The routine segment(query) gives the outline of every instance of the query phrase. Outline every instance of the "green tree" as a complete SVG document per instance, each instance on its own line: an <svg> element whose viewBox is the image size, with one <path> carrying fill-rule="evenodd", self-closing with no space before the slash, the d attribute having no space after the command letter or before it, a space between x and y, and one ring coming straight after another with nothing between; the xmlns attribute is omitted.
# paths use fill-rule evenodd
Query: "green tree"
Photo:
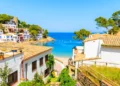
<svg viewBox="0 0 120 86"><path fill-rule="evenodd" d="M47 38L48 36L48 30L44 30L43 34L43 38Z"/></svg>
<svg viewBox="0 0 120 86"><path fill-rule="evenodd" d="M0 84L0 86L8 86L7 84L7 80L9 73L10 75L11 70L10 67L9 69L7 64L6 63L4 68L0 68L0 77L2 81Z"/></svg>
<svg viewBox="0 0 120 86"><path fill-rule="evenodd" d="M0 24L0 29L4 32L2 33L6 33L5 30L5 26L4 28L2 24Z"/></svg>
<svg viewBox="0 0 120 86"><path fill-rule="evenodd" d="M107 19L103 17L99 17L95 19L97 25L100 27L106 28L107 32L113 27L115 27L115 23L113 19L109 18L110 19Z"/></svg>
<svg viewBox="0 0 120 86"><path fill-rule="evenodd" d="M29 31L33 39L36 40L36 37L38 34L42 29L40 26L36 25L32 25L29 27Z"/></svg>
<svg viewBox="0 0 120 86"><path fill-rule="evenodd" d="M118 11L117 11L112 14L112 18L115 22L115 23L119 28L120 26L120 10Z"/></svg>
<svg viewBox="0 0 120 86"><path fill-rule="evenodd" d="M115 26L111 28L108 32L109 34L113 34L113 35L117 33L118 33L119 29L119 28Z"/></svg>
<svg viewBox="0 0 120 86"><path fill-rule="evenodd" d="M30 26L30 24L28 24L24 21L22 21L18 20L18 27L21 28L29 28Z"/></svg>
<svg viewBox="0 0 120 86"><path fill-rule="evenodd" d="M59 83L60 81L61 86L75 86L76 82L76 81L72 79L69 75L69 71L68 68L66 68L62 70L58 78Z"/></svg>
<svg viewBox="0 0 120 86"><path fill-rule="evenodd" d="M0 23L4 24L5 22L10 21L11 17L12 18L14 17L6 14L0 14Z"/></svg>
<svg viewBox="0 0 120 86"><path fill-rule="evenodd" d="M47 66L50 70L51 72L53 68L55 63L54 56L51 54L48 55L48 60L46 64Z"/></svg>
<svg viewBox="0 0 120 86"><path fill-rule="evenodd" d="M73 33L76 35L72 38L76 39L83 40L91 34L91 32L83 28L78 31L76 31Z"/></svg>

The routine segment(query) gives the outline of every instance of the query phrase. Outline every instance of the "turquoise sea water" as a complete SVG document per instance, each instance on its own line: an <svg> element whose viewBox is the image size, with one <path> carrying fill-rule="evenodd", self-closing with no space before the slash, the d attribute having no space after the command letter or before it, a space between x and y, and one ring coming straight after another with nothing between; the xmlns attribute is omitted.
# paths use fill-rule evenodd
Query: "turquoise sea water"
<svg viewBox="0 0 120 86"><path fill-rule="evenodd" d="M53 47L53 51L52 52L55 56L68 57L72 57L72 48L75 46L80 45L78 46L82 45L82 41L78 40L74 40L73 38L74 34L72 33L49 33L49 36L55 39L55 41L54 42L50 42L43 45L48 46L49 46Z"/></svg>

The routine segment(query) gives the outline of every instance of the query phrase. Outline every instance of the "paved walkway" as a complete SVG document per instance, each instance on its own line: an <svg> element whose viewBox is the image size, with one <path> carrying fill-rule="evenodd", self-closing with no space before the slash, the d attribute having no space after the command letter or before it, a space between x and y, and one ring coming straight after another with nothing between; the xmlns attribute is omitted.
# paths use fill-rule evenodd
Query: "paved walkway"
<svg viewBox="0 0 120 86"><path fill-rule="evenodd" d="M70 58L66 57L54 57L62 61L65 66L68 65L68 59Z"/></svg>
<svg viewBox="0 0 120 86"><path fill-rule="evenodd" d="M64 67L66 67L66 65L68 65L68 60L69 58L63 58L62 57L60 58L60 57L54 57L58 59L57 61L55 61L54 69L57 71L58 74L59 75ZM61 63L62 61L63 63ZM58 60L60 60L58 61ZM59 62L60 61L60 62Z"/></svg>

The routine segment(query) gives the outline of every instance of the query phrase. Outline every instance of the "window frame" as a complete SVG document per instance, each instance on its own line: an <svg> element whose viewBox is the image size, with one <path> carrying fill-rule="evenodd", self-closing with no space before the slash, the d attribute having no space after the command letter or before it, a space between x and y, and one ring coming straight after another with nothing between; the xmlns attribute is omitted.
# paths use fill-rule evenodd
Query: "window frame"
<svg viewBox="0 0 120 86"><path fill-rule="evenodd" d="M49 54L45 55L45 62L49 61L48 60L48 55Z"/></svg>
<svg viewBox="0 0 120 86"><path fill-rule="evenodd" d="M49 71L50 71L48 67L45 71L44 69L44 77L46 77L50 74ZM46 72L47 72L47 73L46 74Z"/></svg>
<svg viewBox="0 0 120 86"><path fill-rule="evenodd" d="M32 62L32 71L33 73L36 69L37 71L37 61L36 60Z"/></svg>
<svg viewBox="0 0 120 86"><path fill-rule="evenodd" d="M39 66L41 67L41 66L43 66L43 57L42 57L39 59ZM42 60L41 59L42 59ZM42 61L42 62L41 61Z"/></svg>

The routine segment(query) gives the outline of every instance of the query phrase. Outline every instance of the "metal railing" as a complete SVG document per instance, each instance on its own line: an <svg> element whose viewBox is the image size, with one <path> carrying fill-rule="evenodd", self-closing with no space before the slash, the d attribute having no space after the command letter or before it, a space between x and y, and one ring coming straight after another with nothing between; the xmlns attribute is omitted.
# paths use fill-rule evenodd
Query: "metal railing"
<svg viewBox="0 0 120 86"><path fill-rule="evenodd" d="M82 66L83 64L92 65L98 65L99 67L99 65L111 67L116 67L120 68L120 64L116 63L106 62L94 61L82 61Z"/></svg>

